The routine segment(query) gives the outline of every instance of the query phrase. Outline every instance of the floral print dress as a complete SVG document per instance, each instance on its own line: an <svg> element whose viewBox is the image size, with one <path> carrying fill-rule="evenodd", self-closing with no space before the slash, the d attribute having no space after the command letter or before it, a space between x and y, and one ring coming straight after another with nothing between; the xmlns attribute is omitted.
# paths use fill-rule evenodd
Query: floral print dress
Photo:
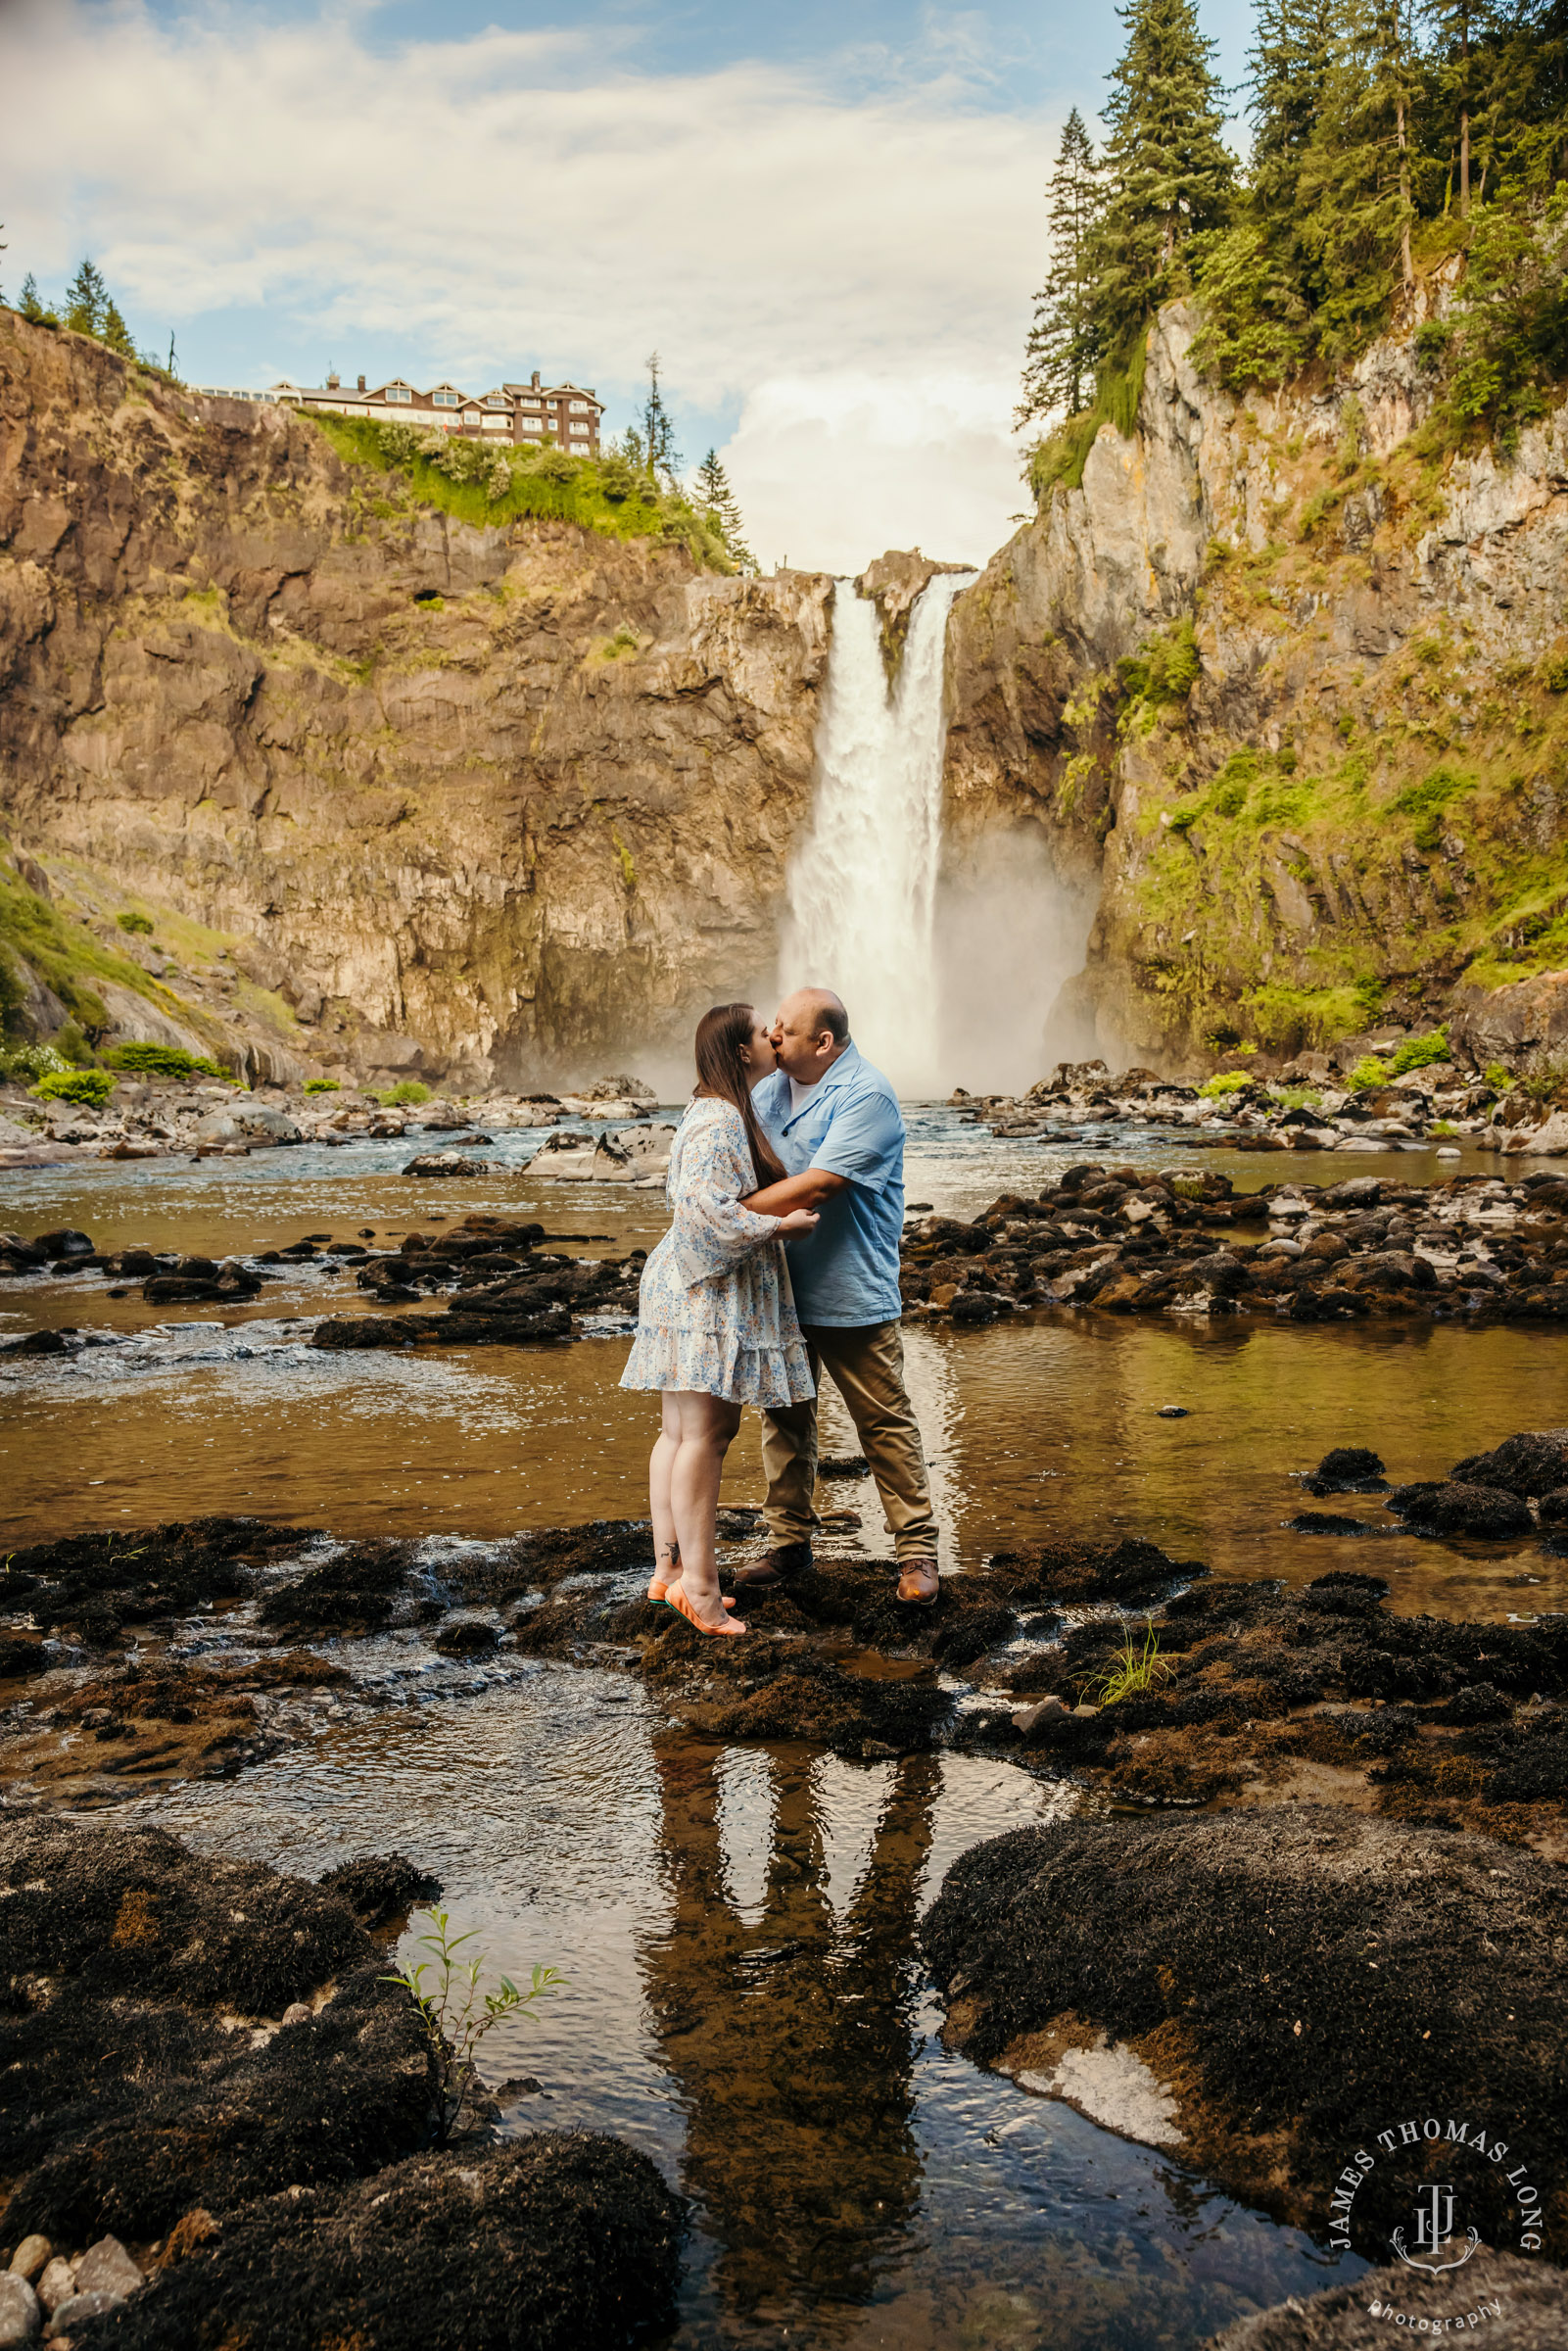
<svg viewBox="0 0 1568 2351"><path fill-rule="evenodd" d="M742 1207L740 1195L758 1188L743 1122L734 1103L704 1096L689 1104L673 1142L666 1189L675 1221L644 1265L641 1285L638 1332L620 1384L627 1389L694 1391L770 1409L809 1399L816 1391L795 1312L777 1220Z"/></svg>

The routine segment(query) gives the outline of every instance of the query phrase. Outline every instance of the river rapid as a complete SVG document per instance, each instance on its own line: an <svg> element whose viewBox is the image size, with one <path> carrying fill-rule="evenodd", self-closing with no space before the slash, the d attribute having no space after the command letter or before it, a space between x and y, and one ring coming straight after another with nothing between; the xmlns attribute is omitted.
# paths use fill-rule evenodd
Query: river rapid
<svg viewBox="0 0 1568 2351"><path fill-rule="evenodd" d="M943 1751L853 1762L793 1741L724 1745L671 1725L639 1682L615 1671L511 1658L454 1667L411 1628L321 1647L375 1688L373 1710L322 1707L301 1736L233 1779L101 1792L98 1817L154 1820L194 1845L313 1876L356 1850L402 1848L443 1880L446 1905L508 1974L548 1961L569 1983L535 2024L508 2026L487 2045L487 2073L538 2083L505 2100L503 2129L592 2124L646 2148L694 2206L677 2344L1016 2346L1022 2351L1197 2343L1235 2317L1361 2269L1225 2196L1176 2159L948 2053L915 1941L919 1917L962 1850L1003 1831L1061 1816L1080 1799L1070 1784L996 1758ZM1502 1622L1568 1606L1568 1562L1530 1541L1438 1545L1396 1531L1367 1497L1365 1541L1328 1544L1287 1531L1305 1471L1333 1444L1372 1444L1399 1480L1432 1476L1515 1430L1568 1421L1562 1342L1553 1328L1373 1322L1298 1326L1053 1312L976 1329L911 1325L911 1378L933 1464L950 1567L972 1566L1018 1536L1139 1534L1224 1576L1307 1582L1333 1565L1375 1567L1398 1609ZM116 1343L0 1366L7 1542L228 1511L352 1536L393 1534L453 1544L641 1511L651 1405L617 1388L626 1331L610 1322L566 1347L336 1356L307 1346L308 1320L360 1303L350 1267L294 1267L246 1308L152 1309L90 1276L27 1279L0 1292L0 1333L68 1325ZM537 1134L499 1138L491 1172L445 1184L403 1176L400 1144L12 1173L4 1221L24 1233L74 1225L104 1249L143 1244L223 1257L319 1235L387 1237L478 1211L536 1218L584 1257L651 1243L665 1223L661 1194L549 1180L529 1171ZM998 1141L933 1107L911 1112L910 1200L971 1216L1002 1190L1034 1191L1065 1155ZM888 1556L872 1487L843 1479L826 1550ZM181 1655L254 1656L256 1625L244 1607L183 1628ZM762 1498L753 1427L735 1446L724 1500L738 1509ZM1168 1142L1108 1130L1094 1153L1111 1164L1171 1164ZM1277 1172L1267 1159L1204 1153L1243 1187ZM824 1449L851 1452L850 1427L830 1399ZM1389 1161L1405 1181L1438 1174L1419 1154Z"/></svg>

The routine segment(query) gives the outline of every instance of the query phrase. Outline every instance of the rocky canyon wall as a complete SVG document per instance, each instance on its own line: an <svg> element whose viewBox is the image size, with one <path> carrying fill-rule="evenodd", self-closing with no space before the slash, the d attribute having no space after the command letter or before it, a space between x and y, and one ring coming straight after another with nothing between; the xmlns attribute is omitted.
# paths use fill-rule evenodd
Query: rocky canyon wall
<svg viewBox="0 0 1568 2351"><path fill-rule="evenodd" d="M407 1067L517 1081L620 1046L684 1053L692 1009L771 979L785 858L809 806L815 707L827 653L829 580L800 572L761 581L700 574L681 546L601 538L565 523L479 529L416 503L397 479L343 463L309 419L172 390L88 342L0 312L0 819L12 842L101 928L122 898L227 940L251 1005L303 1066Z"/></svg>
<svg viewBox="0 0 1568 2351"><path fill-rule="evenodd" d="M947 791L955 854L1011 827L1045 842L1057 872L1100 892L1085 967L1064 1006L1112 1051L1192 1065L1238 1044L1282 1053L1390 1021L1417 1027L1540 987L1539 974L1568 960L1568 407L1525 428L1513 452L1452 443L1435 412L1436 387L1414 357L1415 314L1345 376L1275 399L1231 399L1193 365L1194 313L1175 305L1154 323L1134 436L1102 425L1076 489L1059 488L955 605L950 627Z"/></svg>

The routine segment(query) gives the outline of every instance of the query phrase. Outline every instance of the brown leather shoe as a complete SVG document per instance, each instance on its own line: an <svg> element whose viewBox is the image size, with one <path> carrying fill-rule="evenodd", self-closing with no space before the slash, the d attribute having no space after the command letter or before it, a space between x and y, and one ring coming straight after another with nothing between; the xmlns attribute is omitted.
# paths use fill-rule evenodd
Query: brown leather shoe
<svg viewBox="0 0 1568 2351"><path fill-rule="evenodd" d="M761 1590L780 1586L795 1575L810 1570L813 1564L813 1555L809 1542L774 1547L760 1560L737 1570L732 1580L736 1589Z"/></svg>
<svg viewBox="0 0 1568 2351"><path fill-rule="evenodd" d="M896 1595L897 1602L911 1605L930 1606L935 1604L939 1590L939 1574L936 1559L915 1559L899 1562L900 1571Z"/></svg>

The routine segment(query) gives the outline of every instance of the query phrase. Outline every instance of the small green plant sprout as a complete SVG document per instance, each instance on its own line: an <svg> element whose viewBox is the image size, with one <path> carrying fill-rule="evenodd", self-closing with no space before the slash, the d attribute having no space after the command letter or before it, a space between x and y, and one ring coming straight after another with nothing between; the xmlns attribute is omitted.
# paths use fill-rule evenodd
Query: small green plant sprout
<svg viewBox="0 0 1568 2351"><path fill-rule="evenodd" d="M1199 1090L1200 1097L1212 1100L1222 1099L1242 1090L1256 1082L1248 1072L1230 1072L1213 1077L1207 1080Z"/></svg>
<svg viewBox="0 0 1568 2351"><path fill-rule="evenodd" d="M327 1078L317 1077L306 1080L303 1090L306 1096L317 1096L341 1090L340 1081Z"/></svg>
<svg viewBox="0 0 1568 2351"><path fill-rule="evenodd" d="M448 1911L415 1913L429 1919L432 1931L418 1938L416 1946L434 1954L382 1980L404 1986L420 2013L431 2056L437 2096L436 2135L438 2143L445 2145L477 2081L476 2051L485 2035L504 2017L532 2015L537 2003L560 1991L565 1980L554 1968L535 1965L529 1989L523 1991L503 1975L497 1990L480 1991L485 1953L460 1958L461 1946L474 1940L474 1930L453 1934Z"/></svg>
<svg viewBox="0 0 1568 2351"><path fill-rule="evenodd" d="M62 1100L84 1108L101 1109L107 1103L115 1088L115 1080L109 1073L99 1070L52 1071L29 1089L30 1095L39 1100Z"/></svg>
<svg viewBox="0 0 1568 2351"><path fill-rule="evenodd" d="M1148 1694L1175 1672L1174 1666L1161 1652L1151 1618L1146 1617L1145 1639L1140 1649L1130 1632L1105 1671L1084 1684L1082 1696L1102 1706L1110 1706L1128 1697Z"/></svg>

